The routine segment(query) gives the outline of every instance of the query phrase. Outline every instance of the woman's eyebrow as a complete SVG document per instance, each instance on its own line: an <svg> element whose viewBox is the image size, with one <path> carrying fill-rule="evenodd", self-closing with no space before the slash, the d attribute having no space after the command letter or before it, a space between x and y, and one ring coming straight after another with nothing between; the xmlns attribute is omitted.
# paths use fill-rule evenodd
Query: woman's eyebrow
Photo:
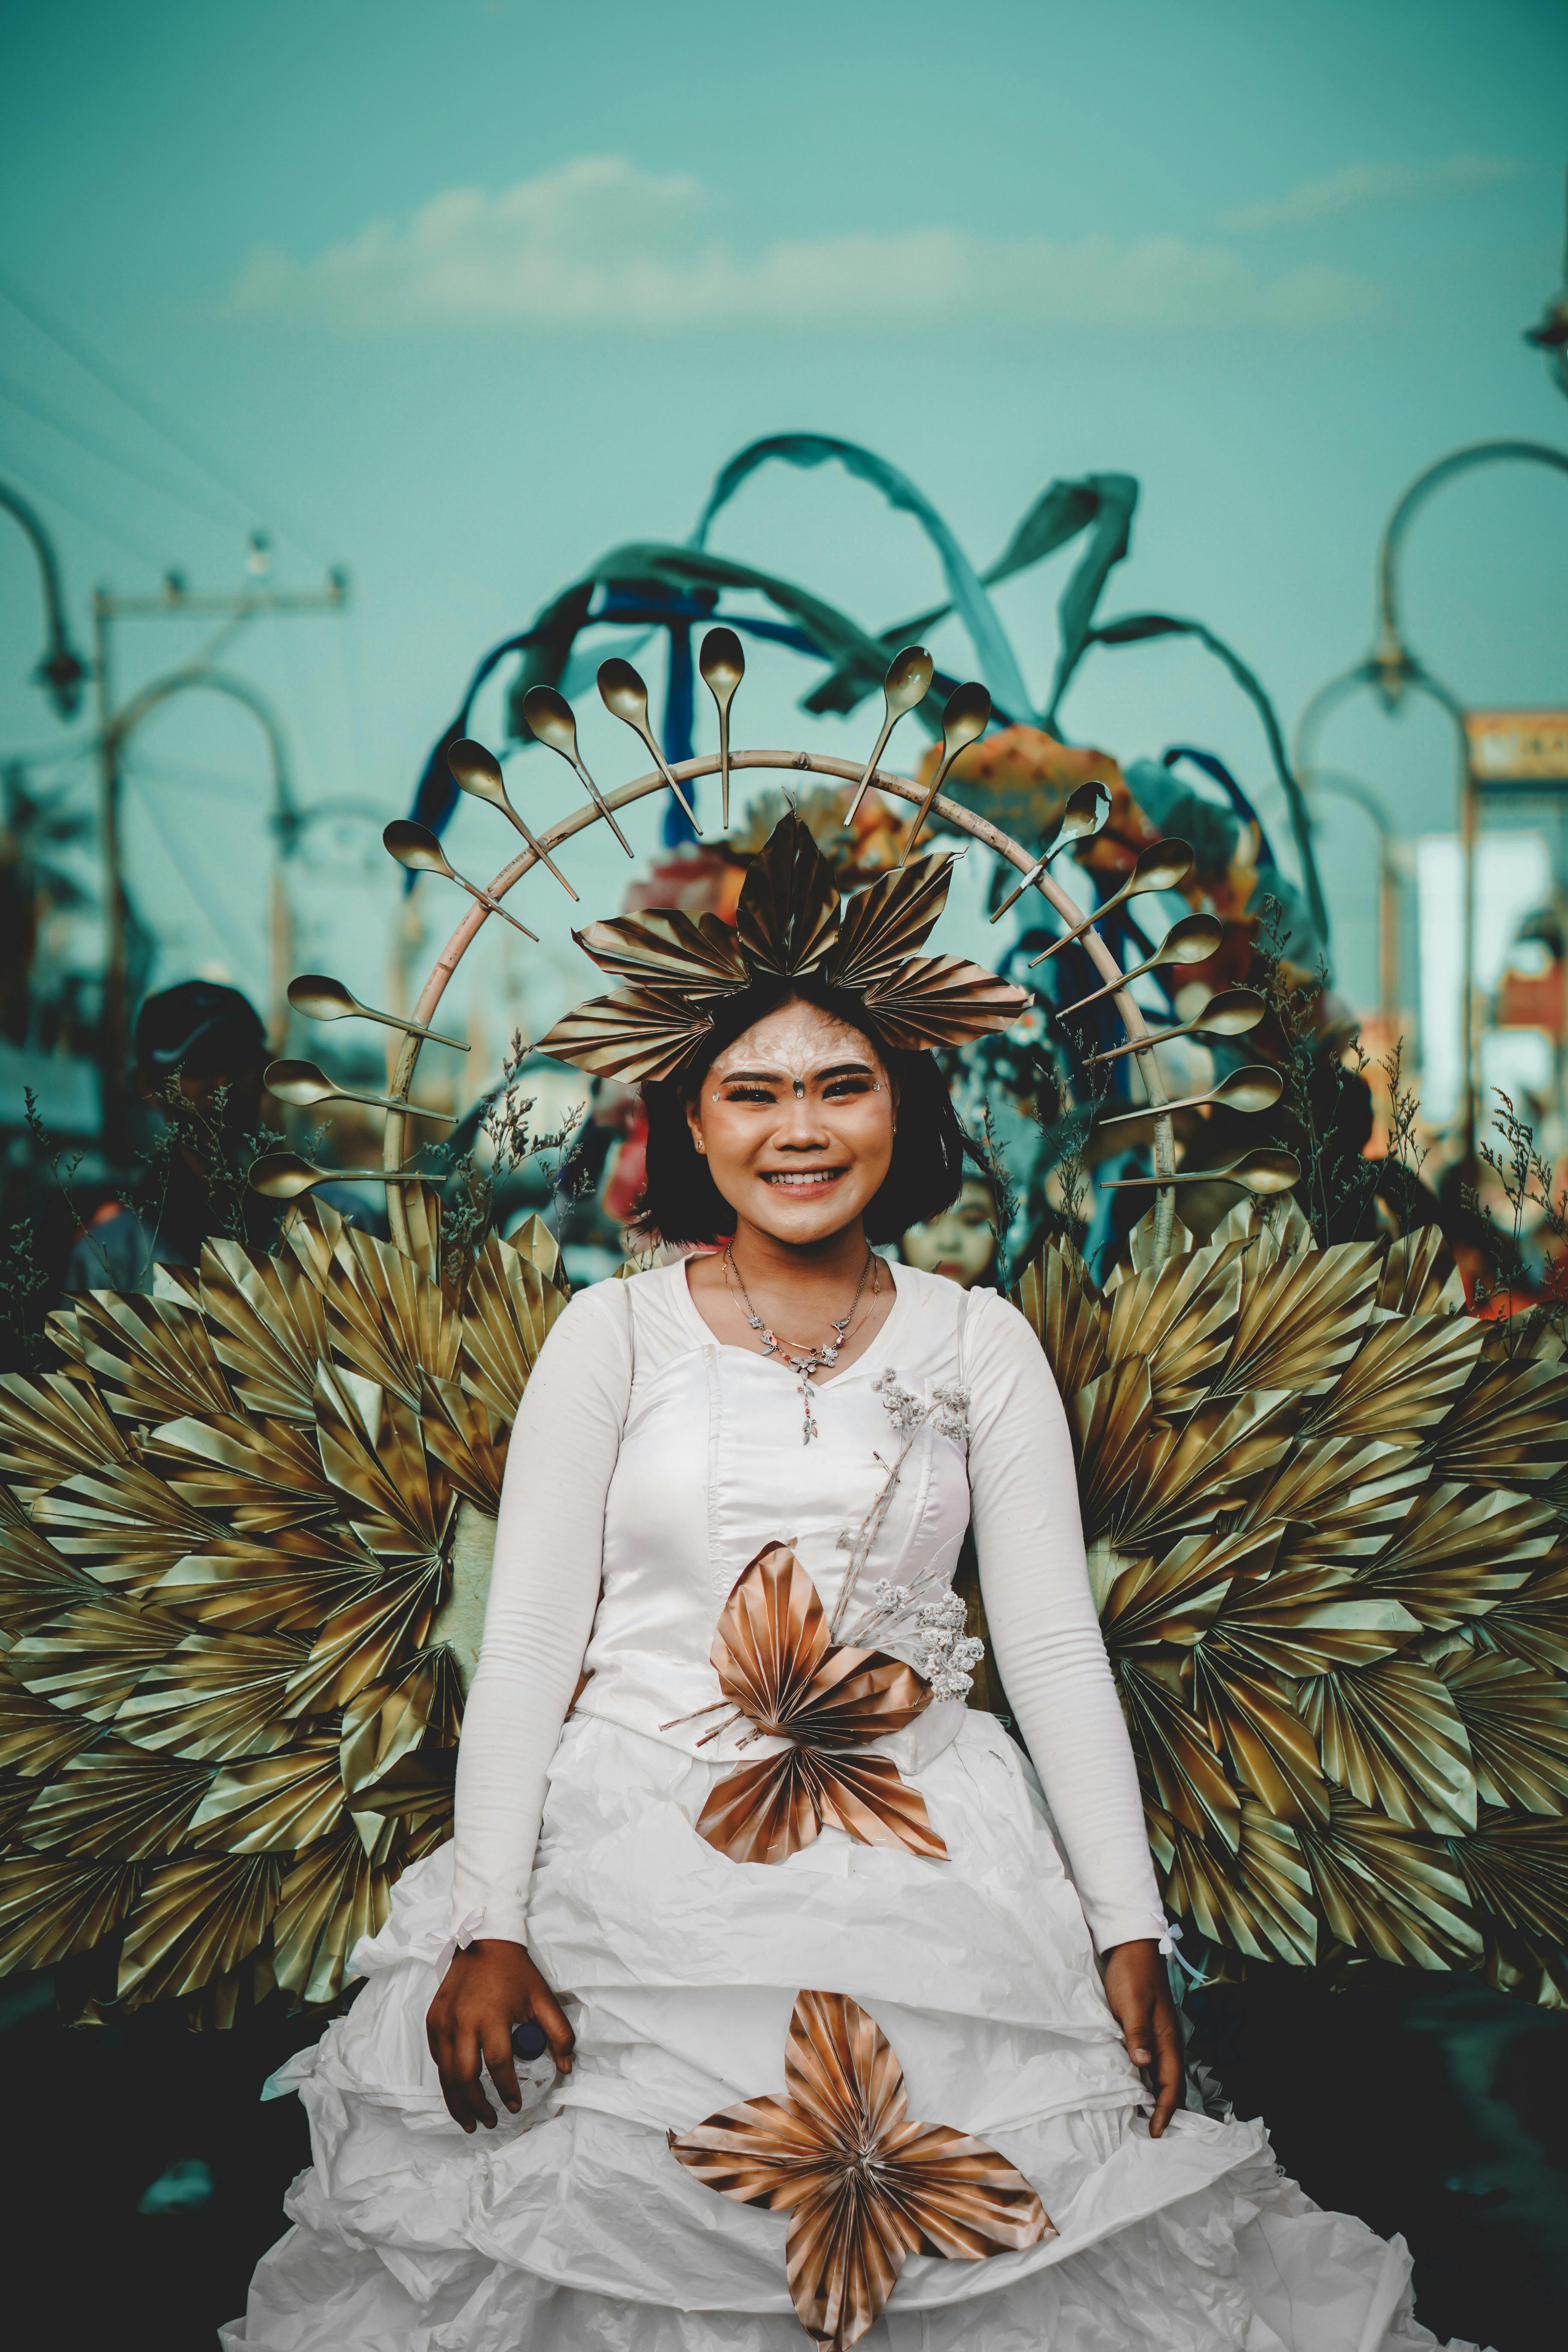
<svg viewBox="0 0 1568 2352"><path fill-rule="evenodd" d="M872 1075L871 1066L860 1060L851 1060L832 1065L812 1075L823 1080L844 1075Z"/></svg>
<svg viewBox="0 0 1568 2352"><path fill-rule="evenodd" d="M743 1068L724 1073L720 1083L730 1083L739 1080L760 1081L775 1084L784 1082L784 1073L764 1068Z"/></svg>

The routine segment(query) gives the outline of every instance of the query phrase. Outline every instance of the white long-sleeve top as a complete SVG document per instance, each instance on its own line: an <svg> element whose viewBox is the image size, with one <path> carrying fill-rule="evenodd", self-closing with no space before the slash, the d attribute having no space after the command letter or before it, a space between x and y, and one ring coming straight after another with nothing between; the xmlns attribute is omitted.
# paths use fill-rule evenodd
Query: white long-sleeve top
<svg viewBox="0 0 1568 2352"><path fill-rule="evenodd" d="M1058 1394L1034 1332L1005 1300L900 1265L889 1316L864 1356L811 1393L818 1435L805 1444L800 1384L784 1365L715 1340L691 1300L683 1263L580 1293L553 1328L531 1378L510 1440L480 1659L468 1701L457 1779L454 1929L525 1943L528 1892L552 1759L583 1669L590 1675L574 1711L601 1717L721 1765L734 1759L745 1722L705 1743L721 1692L710 1654L719 1614L737 1577L770 1541L790 1542L832 1616L861 1529L875 1523L837 1637L851 1643L879 1579L937 1593L950 1582L971 1516L995 1664L1040 1779L1097 1948L1163 1933L1133 1759L1089 1593L1069 1433ZM957 1734L963 1706L939 1701L885 1748L907 1775L918 1771ZM874 1644L912 1655L907 1641L877 1634Z"/></svg>

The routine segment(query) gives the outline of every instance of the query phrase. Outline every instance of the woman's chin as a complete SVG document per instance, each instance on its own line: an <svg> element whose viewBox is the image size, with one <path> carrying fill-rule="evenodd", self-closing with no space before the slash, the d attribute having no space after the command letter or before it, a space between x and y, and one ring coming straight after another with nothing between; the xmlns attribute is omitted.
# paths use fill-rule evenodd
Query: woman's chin
<svg viewBox="0 0 1568 2352"><path fill-rule="evenodd" d="M742 1211L749 1222L773 1238L798 1244L822 1241L841 1231L859 1214L866 1204L858 1189L839 1181L800 1196L763 1184L750 1189Z"/></svg>

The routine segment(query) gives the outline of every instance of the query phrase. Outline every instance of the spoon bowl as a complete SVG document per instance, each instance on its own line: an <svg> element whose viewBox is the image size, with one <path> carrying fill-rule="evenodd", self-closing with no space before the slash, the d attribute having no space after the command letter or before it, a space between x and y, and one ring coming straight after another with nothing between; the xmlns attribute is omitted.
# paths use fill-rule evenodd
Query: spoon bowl
<svg viewBox="0 0 1568 2352"><path fill-rule="evenodd" d="M900 718L921 704L929 691L935 670L931 656L924 647L909 646L897 654L889 665L884 681L884 721L874 748L842 821L847 826L852 821Z"/></svg>
<svg viewBox="0 0 1568 2352"><path fill-rule="evenodd" d="M251 1189L265 1197L280 1202L292 1201L322 1182L422 1182L426 1180L415 1171L395 1171L365 1169L325 1170L292 1152L280 1151L265 1154L252 1162L247 1175Z"/></svg>
<svg viewBox="0 0 1568 2352"><path fill-rule="evenodd" d="M269 1065L263 1078L267 1089L279 1100L295 1107L307 1108L332 1100L353 1101L448 1125L456 1124L455 1117L413 1103L338 1084L316 1064L309 1059L282 1059Z"/></svg>
<svg viewBox="0 0 1568 2352"><path fill-rule="evenodd" d="M1151 892L1174 888L1188 877L1194 861L1190 845L1179 840L1163 840L1147 845L1138 853L1129 880L1096 910L1054 941L1031 961L1030 970L1073 942L1131 898Z"/></svg>
<svg viewBox="0 0 1568 2352"><path fill-rule="evenodd" d="M307 1017L322 1021L361 1016L406 1034L466 1053L470 1049L468 1045L410 1021L363 1004L339 981L327 975L305 974L290 982L287 993L291 1007Z"/></svg>
<svg viewBox="0 0 1568 2352"><path fill-rule="evenodd" d="M986 688L976 681L968 681L958 686L948 698L943 714L942 757L910 827L900 858L900 866L905 865L948 772L960 751L983 735L991 719L991 698Z"/></svg>
<svg viewBox="0 0 1568 2352"><path fill-rule="evenodd" d="M1265 1064L1248 1066L1229 1074L1206 1092L1166 1102L1152 1102L1100 1120L1101 1128L1116 1127L1181 1110L1216 1106L1247 1115L1255 1115L1276 1106L1284 1091L1281 1073Z"/></svg>
<svg viewBox="0 0 1568 2352"><path fill-rule="evenodd" d="M1194 1021L1152 1033L1147 1036L1085 1056L1087 1064L1103 1063L1152 1050L1156 1045L1188 1035L1231 1037L1249 1033L1261 1022L1268 1009L1264 999L1251 989L1238 987L1217 993Z"/></svg>
<svg viewBox="0 0 1568 2352"><path fill-rule="evenodd" d="M692 807L672 772L647 719L648 691L639 673L625 658L612 656L600 665L597 674L598 689L606 709L637 734L652 754L656 763L698 835L702 832Z"/></svg>
<svg viewBox="0 0 1568 2352"><path fill-rule="evenodd" d="M543 863L574 901L579 896L517 812L507 793L500 762L486 747L471 739L459 739L449 747L447 756L448 770L460 790L499 809L521 836L539 861ZM571 711L563 704L570 726ZM525 717L531 697L524 699ZM546 688L534 691L552 692Z"/></svg>
<svg viewBox="0 0 1568 2352"><path fill-rule="evenodd" d="M1169 965L1184 966L1204 962L1217 950L1223 938L1223 929L1217 919L1202 913L1184 917L1170 928L1153 954L1061 1011L1059 1017L1066 1018L1109 995L1119 992L1145 972Z"/></svg>
<svg viewBox="0 0 1568 2352"><path fill-rule="evenodd" d="M1291 1190L1300 1180L1300 1165L1292 1154L1284 1151L1262 1150L1246 1155L1222 1168L1193 1171L1183 1170L1167 1176L1153 1173L1121 1180L1100 1180L1099 1189L1122 1189L1197 1182L1225 1182L1262 1196L1276 1195Z"/></svg>
<svg viewBox="0 0 1568 2352"><path fill-rule="evenodd" d="M1035 884L1058 853L1074 843L1099 833L1106 821L1111 805L1111 796L1102 783L1093 782L1077 788L1067 800L1058 829L1050 845L1022 876L988 919L994 924L1016 904L1026 889Z"/></svg>
<svg viewBox="0 0 1568 2352"><path fill-rule="evenodd" d="M730 716L732 698L744 675L744 656L741 640L733 630L721 626L710 630L703 639L699 659L699 670L717 706L719 722L722 826L727 832L730 821Z"/></svg>
<svg viewBox="0 0 1568 2352"><path fill-rule="evenodd" d="M510 915L491 893L480 887L451 866L431 830L412 820L395 820L384 829L384 845L395 859L409 870L433 872L451 881L535 944L539 937Z"/></svg>

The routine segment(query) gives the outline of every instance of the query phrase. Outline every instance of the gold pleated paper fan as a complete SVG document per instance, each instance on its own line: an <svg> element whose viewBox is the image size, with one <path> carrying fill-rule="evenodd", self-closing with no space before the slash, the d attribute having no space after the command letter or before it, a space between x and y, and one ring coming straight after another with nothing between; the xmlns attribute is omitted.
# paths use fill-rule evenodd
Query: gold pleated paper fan
<svg viewBox="0 0 1568 2352"><path fill-rule="evenodd" d="M1155 1265L1140 1227L1132 1263L1099 1291L1071 1247L1054 1244L1029 1267L1016 1295L1057 1372L1077 1446L1091 1581L1139 1766L1152 1843L1170 1910L1225 1953L1305 1965L1351 1954L1429 1969L1485 1969L1493 1983L1553 2006L1568 2005L1568 1373L1559 1341L1466 1316L1462 1287L1436 1231L1395 1242L1316 1248L1300 1211L1245 1205L1200 1249L1177 1228L1178 1254Z"/></svg>
<svg viewBox="0 0 1568 2352"><path fill-rule="evenodd" d="M534 1360L565 1298L555 1244L536 1219L510 1244L489 1239L459 1299L438 1281L433 1202L415 1196L413 1255L351 1229L322 1202L293 1213L276 1255L258 1263L231 1243L208 1244L198 1275L168 1276L154 1298L91 1293L50 1324L66 1373L0 1381L0 1973L69 1963L77 2000L184 1999L218 2023L277 1983L310 2003L337 1998L353 1943L380 1926L401 1867L448 1835L458 1729L478 1645L508 1433Z"/></svg>

